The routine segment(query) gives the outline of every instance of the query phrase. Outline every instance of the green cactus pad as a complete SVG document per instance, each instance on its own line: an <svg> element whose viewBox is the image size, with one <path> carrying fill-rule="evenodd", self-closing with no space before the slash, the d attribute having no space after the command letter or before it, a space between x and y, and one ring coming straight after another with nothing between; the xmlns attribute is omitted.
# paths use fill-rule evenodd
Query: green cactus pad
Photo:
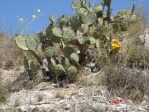
<svg viewBox="0 0 149 112"><path fill-rule="evenodd" d="M96 43L96 40L92 37L87 37L86 41L84 42L88 45L92 45Z"/></svg>
<svg viewBox="0 0 149 112"><path fill-rule="evenodd" d="M54 35L57 37L62 37L62 30L60 28L56 27L55 26L52 30Z"/></svg>
<svg viewBox="0 0 149 112"><path fill-rule="evenodd" d="M65 74L65 70L63 66L64 65L58 64L57 65L55 61L52 57L50 60L50 66L49 64L50 69L54 72L55 75L60 75Z"/></svg>
<svg viewBox="0 0 149 112"><path fill-rule="evenodd" d="M77 68L74 66L70 66L67 70L68 77L71 78L75 78L78 72Z"/></svg>
<svg viewBox="0 0 149 112"><path fill-rule="evenodd" d="M44 51L46 57L52 58L55 54L55 49L53 47L49 46L50 47L47 47Z"/></svg>
<svg viewBox="0 0 149 112"><path fill-rule="evenodd" d="M80 46L81 45L85 43L85 39L82 37L83 38L78 38L78 42Z"/></svg>
<svg viewBox="0 0 149 112"><path fill-rule="evenodd" d="M136 14L135 16L134 13L130 18L130 22L135 22L137 19L138 18Z"/></svg>
<svg viewBox="0 0 149 112"><path fill-rule="evenodd" d="M94 10L95 13L102 13L103 11L103 4L96 4L93 10Z"/></svg>
<svg viewBox="0 0 149 112"><path fill-rule="evenodd" d="M43 42L42 41L42 46L41 47L43 51L48 47L51 46L53 46L53 44L51 40L47 40Z"/></svg>
<svg viewBox="0 0 149 112"><path fill-rule="evenodd" d="M98 18L98 23L101 25L103 25L103 19L102 18Z"/></svg>
<svg viewBox="0 0 149 112"><path fill-rule="evenodd" d="M55 17L54 16L50 14L49 17L50 20L53 24L55 21Z"/></svg>
<svg viewBox="0 0 149 112"><path fill-rule="evenodd" d="M85 8L80 8L76 10L76 13L78 16L82 16L86 15L87 11Z"/></svg>
<svg viewBox="0 0 149 112"><path fill-rule="evenodd" d="M77 64L79 61L79 57L77 53L72 53L70 56L70 60L73 61L75 61Z"/></svg>
<svg viewBox="0 0 149 112"><path fill-rule="evenodd" d="M24 67L27 72L29 69L29 65L28 60L26 56L24 56Z"/></svg>
<svg viewBox="0 0 149 112"><path fill-rule="evenodd" d="M15 36L15 41L18 47L24 50L29 50L26 45L26 41L25 43L26 38L21 36L17 36L16 38Z"/></svg>
<svg viewBox="0 0 149 112"><path fill-rule="evenodd" d="M67 26L70 20L70 17L63 15L57 20L56 25L56 26L61 27L64 25L66 25Z"/></svg>
<svg viewBox="0 0 149 112"><path fill-rule="evenodd" d="M36 66L33 61L30 63L30 68L32 72L33 76L37 75L37 72L38 70Z"/></svg>
<svg viewBox="0 0 149 112"><path fill-rule="evenodd" d="M63 66L64 65L58 64L56 64L53 68L52 72L53 71L56 75L61 75L65 74L65 70Z"/></svg>
<svg viewBox="0 0 149 112"><path fill-rule="evenodd" d="M84 23L89 25L94 23L96 21L96 17L95 13L91 12L88 13L88 14L82 17L82 19Z"/></svg>
<svg viewBox="0 0 149 112"><path fill-rule="evenodd" d="M52 66L52 67L56 65L56 63L54 59L52 58L51 57L50 62Z"/></svg>
<svg viewBox="0 0 149 112"><path fill-rule="evenodd" d="M27 37L26 40L26 44L29 50L36 52L35 51L38 45L36 41L33 37Z"/></svg>
<svg viewBox="0 0 149 112"><path fill-rule="evenodd" d="M37 34L36 40L38 43L42 43L46 38L46 35L42 32L41 32Z"/></svg>
<svg viewBox="0 0 149 112"><path fill-rule="evenodd" d="M66 46L63 50L62 50L64 55L67 57L68 57L73 53L76 51L71 47Z"/></svg>
<svg viewBox="0 0 149 112"><path fill-rule="evenodd" d="M104 5L105 5L109 8L110 8L111 2L111 0L104 0Z"/></svg>
<svg viewBox="0 0 149 112"><path fill-rule="evenodd" d="M83 31L83 33L88 33L89 29L89 28L88 24L82 24L81 27Z"/></svg>
<svg viewBox="0 0 149 112"><path fill-rule="evenodd" d="M78 17L77 16L73 16L70 20L70 25L72 29L76 32L79 26L80 22Z"/></svg>
<svg viewBox="0 0 149 112"><path fill-rule="evenodd" d="M75 41L75 33L70 27L66 27L62 30L64 31L63 34L63 42L66 44L70 44L70 41L71 43L74 39Z"/></svg>
<svg viewBox="0 0 149 112"><path fill-rule="evenodd" d="M73 1L72 4L72 8L74 9L78 9L82 7L81 2L80 0L75 0L77 1Z"/></svg>
<svg viewBox="0 0 149 112"><path fill-rule="evenodd" d="M68 67L70 64L68 58L64 57L62 57L61 62L61 64L65 67L63 68L68 68Z"/></svg>

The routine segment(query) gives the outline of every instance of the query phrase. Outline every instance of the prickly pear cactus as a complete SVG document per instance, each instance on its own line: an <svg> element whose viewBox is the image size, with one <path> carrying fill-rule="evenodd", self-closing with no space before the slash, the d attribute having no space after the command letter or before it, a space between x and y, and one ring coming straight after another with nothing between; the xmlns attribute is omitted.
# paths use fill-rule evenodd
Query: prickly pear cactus
<svg viewBox="0 0 149 112"><path fill-rule="evenodd" d="M62 15L59 19L58 17L57 21L53 15L49 15L49 18L51 22L49 26L47 27L45 32L39 33L38 38L17 36L16 39L16 43L18 47L24 50L27 50L32 53L42 67L42 65L43 59L47 58L48 67L47 69L53 73L55 75L66 75L70 78L75 78L80 68L80 65L85 65L88 53L89 52L87 52L90 47L95 46L96 50L98 47L102 51L106 51L104 52L106 59L109 55L110 57L111 45L111 41L113 37L112 37L115 32L122 30L126 30L128 25L136 21L137 20L137 16L133 14L134 10L134 6L130 12L130 10L124 11L119 11L115 17L114 15L114 19L111 19L111 11L112 13L111 5L111 1L113 0L103 0L103 2L95 5L94 7L87 6L86 1L87 0L74 0L72 3L72 7L76 13L75 16L70 17L68 16ZM32 62L30 66L26 63L29 61L25 58L25 64L26 69L33 69L32 71L34 75L36 72L35 64ZM42 52L42 56L38 55ZM42 49L40 50L37 49ZM40 53L37 52L39 51Z"/></svg>

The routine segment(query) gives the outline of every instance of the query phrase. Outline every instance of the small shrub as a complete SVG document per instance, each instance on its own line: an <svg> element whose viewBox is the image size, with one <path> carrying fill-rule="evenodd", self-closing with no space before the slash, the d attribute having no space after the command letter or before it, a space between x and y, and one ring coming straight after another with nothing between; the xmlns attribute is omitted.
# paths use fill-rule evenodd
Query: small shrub
<svg viewBox="0 0 149 112"><path fill-rule="evenodd" d="M20 66L21 65L17 65L17 63L18 59L22 57L23 51L18 48L15 43L15 39L13 38L14 37L10 38L7 36L3 34L4 35L0 35L0 61L1 59L0 64L0 68L6 69L6 70L10 69L14 69L16 66Z"/></svg>
<svg viewBox="0 0 149 112"><path fill-rule="evenodd" d="M42 94L38 94L37 97L37 102L39 102L43 100L43 95Z"/></svg>
<svg viewBox="0 0 149 112"><path fill-rule="evenodd" d="M144 74L144 73L136 69L132 69L120 66L120 65L112 65L104 68L104 70L106 77L106 86L107 86L109 91L113 91L113 94L117 94L116 95L124 98L128 98L132 99L132 98L136 100L142 100L145 94L149 94L149 86L148 88L149 80L149 76Z"/></svg>
<svg viewBox="0 0 149 112"><path fill-rule="evenodd" d="M21 104L20 100L18 99L16 99L14 103L14 107L19 107Z"/></svg>
<svg viewBox="0 0 149 112"><path fill-rule="evenodd" d="M57 91L55 95L55 99L56 98L64 99L64 95L60 92L62 91Z"/></svg>
<svg viewBox="0 0 149 112"><path fill-rule="evenodd" d="M127 66L132 67L138 67L140 68L149 67L149 59L148 54L149 56L149 50L142 45L140 40L138 39L140 38L135 37L134 38L130 38L124 39L123 44L122 56L121 60L123 64L124 62Z"/></svg>
<svg viewBox="0 0 149 112"><path fill-rule="evenodd" d="M0 85L0 103L5 103L6 102L9 95L9 90L7 86Z"/></svg>
<svg viewBox="0 0 149 112"><path fill-rule="evenodd" d="M81 112L105 112L102 110L98 110L93 107L90 105L85 105L87 106L83 106L85 107L81 109Z"/></svg>

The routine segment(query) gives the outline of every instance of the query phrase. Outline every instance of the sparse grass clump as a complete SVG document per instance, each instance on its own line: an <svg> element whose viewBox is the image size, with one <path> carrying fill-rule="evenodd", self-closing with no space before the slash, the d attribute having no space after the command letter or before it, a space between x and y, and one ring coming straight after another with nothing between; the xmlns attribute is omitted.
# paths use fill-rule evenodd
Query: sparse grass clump
<svg viewBox="0 0 149 112"><path fill-rule="evenodd" d="M128 38L123 41L123 51L121 60L123 64L124 64L130 67L135 67L142 68L149 67L149 56L148 58L149 53L149 49L145 48L144 44L143 46L140 40L138 39L140 38L131 37L133 38Z"/></svg>
<svg viewBox="0 0 149 112"><path fill-rule="evenodd" d="M9 95L9 90L7 86L0 85L0 103L5 103L6 102Z"/></svg>
<svg viewBox="0 0 149 112"><path fill-rule="evenodd" d="M42 94L38 94L37 97L37 102L39 102L43 100L43 95Z"/></svg>
<svg viewBox="0 0 149 112"><path fill-rule="evenodd" d="M107 86L109 91L113 91L111 93L114 95L119 96L123 98L128 98L137 100L141 101L143 98L145 94L149 94L149 86L148 88L149 82L149 76L144 73L148 71L147 70L145 71L138 70L134 68L132 69L120 66L120 65L112 65L108 67L105 67L104 69L106 80L106 86Z"/></svg>
<svg viewBox="0 0 149 112"><path fill-rule="evenodd" d="M64 99L64 95L61 91L57 91L55 94L55 98Z"/></svg>
<svg viewBox="0 0 149 112"><path fill-rule="evenodd" d="M16 99L14 103L14 107L19 107L21 104L20 100L18 99Z"/></svg>
<svg viewBox="0 0 149 112"><path fill-rule="evenodd" d="M0 35L0 61L1 59L0 64L0 68L2 68L6 70L12 69L16 68L16 66L20 66L20 64L18 65L18 59L22 57L23 55L23 51L18 48L15 43L15 39L13 37L11 38L7 36L1 32Z"/></svg>

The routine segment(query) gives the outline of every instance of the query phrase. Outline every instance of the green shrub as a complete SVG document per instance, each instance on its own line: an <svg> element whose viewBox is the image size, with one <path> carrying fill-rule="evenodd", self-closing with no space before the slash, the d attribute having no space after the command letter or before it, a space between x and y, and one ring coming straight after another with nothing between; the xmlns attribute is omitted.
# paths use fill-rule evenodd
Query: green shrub
<svg viewBox="0 0 149 112"><path fill-rule="evenodd" d="M7 100L9 94L9 90L7 86L2 86L1 84L0 89L0 103L5 103Z"/></svg>

